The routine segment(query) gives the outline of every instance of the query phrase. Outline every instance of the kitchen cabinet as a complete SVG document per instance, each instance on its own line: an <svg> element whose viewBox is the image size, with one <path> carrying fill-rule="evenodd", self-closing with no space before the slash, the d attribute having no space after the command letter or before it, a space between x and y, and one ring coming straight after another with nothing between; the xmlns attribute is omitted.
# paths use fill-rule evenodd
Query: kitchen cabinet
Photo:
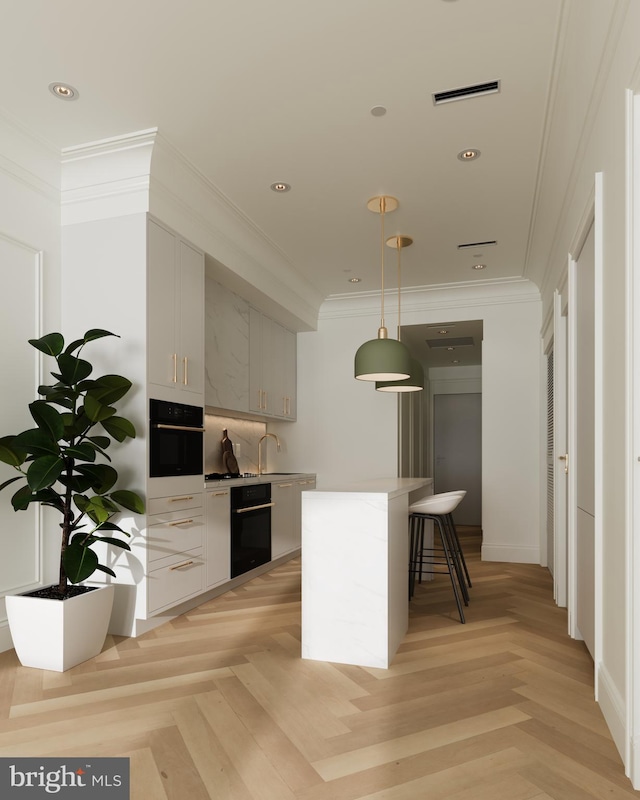
<svg viewBox="0 0 640 800"><path fill-rule="evenodd" d="M148 220L148 377L150 384L172 390L172 396L176 401L194 404L202 403L204 392L204 255L183 239L154 221Z"/></svg>
<svg viewBox="0 0 640 800"><path fill-rule="evenodd" d="M294 509L295 505L294 496L295 492L294 481L290 480L271 483L271 500L273 504L271 519L271 555L273 560L295 549L295 533L296 527L294 519Z"/></svg>
<svg viewBox="0 0 640 800"><path fill-rule="evenodd" d="M206 569L205 588L208 589L230 580L230 490L226 488L206 491Z"/></svg>
<svg viewBox="0 0 640 800"><path fill-rule="evenodd" d="M249 413L249 304L241 297L207 276L205 280L205 405L218 408Z"/></svg>
<svg viewBox="0 0 640 800"><path fill-rule="evenodd" d="M249 402L250 410L266 416L290 420L296 420L296 335L257 310L250 307L249 323Z"/></svg>
<svg viewBox="0 0 640 800"><path fill-rule="evenodd" d="M202 493L182 495L150 499L148 503L148 518L146 555L147 565L146 587L147 591L147 614L156 613L201 593L204 588L204 518Z"/></svg>

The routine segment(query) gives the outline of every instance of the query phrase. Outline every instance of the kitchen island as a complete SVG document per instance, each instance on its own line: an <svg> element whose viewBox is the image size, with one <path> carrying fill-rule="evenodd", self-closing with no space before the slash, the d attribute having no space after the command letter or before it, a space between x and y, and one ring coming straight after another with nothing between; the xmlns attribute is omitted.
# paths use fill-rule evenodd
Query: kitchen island
<svg viewBox="0 0 640 800"><path fill-rule="evenodd" d="M432 478L383 478L302 492L302 658L371 667L388 668L408 628L408 505L421 497L432 493Z"/></svg>

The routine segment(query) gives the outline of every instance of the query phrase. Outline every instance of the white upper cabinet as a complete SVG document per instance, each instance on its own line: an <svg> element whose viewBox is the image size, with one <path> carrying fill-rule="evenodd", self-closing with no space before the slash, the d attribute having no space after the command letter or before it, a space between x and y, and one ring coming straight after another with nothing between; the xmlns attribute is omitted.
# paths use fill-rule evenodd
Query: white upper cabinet
<svg viewBox="0 0 640 800"><path fill-rule="evenodd" d="M266 416L290 420L294 420L296 415L296 335L255 309L250 308L250 327L249 382L250 410Z"/></svg>
<svg viewBox="0 0 640 800"><path fill-rule="evenodd" d="M205 282L205 405L249 413L249 304L242 298L208 276Z"/></svg>
<svg viewBox="0 0 640 800"><path fill-rule="evenodd" d="M188 403L202 403L204 388L204 254L154 221L148 220L148 375L150 384L173 390L170 396Z"/></svg>

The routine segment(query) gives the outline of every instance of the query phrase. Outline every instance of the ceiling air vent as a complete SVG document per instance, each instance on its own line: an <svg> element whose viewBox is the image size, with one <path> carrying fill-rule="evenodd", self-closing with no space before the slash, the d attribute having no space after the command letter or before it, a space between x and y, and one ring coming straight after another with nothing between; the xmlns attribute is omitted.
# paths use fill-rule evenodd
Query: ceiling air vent
<svg viewBox="0 0 640 800"><path fill-rule="evenodd" d="M429 348L446 348L451 347L474 346L474 339L471 337L457 337L459 338L435 339L427 339L426 342Z"/></svg>
<svg viewBox="0 0 640 800"><path fill-rule="evenodd" d="M491 240L487 241L483 241L460 244L457 247L458 250L462 250L470 248L475 248L482 247L493 246L497 245L497 240Z"/></svg>
<svg viewBox="0 0 640 800"><path fill-rule="evenodd" d="M434 93L433 98L434 105L438 105L475 96L497 93L500 91L500 81L496 81L489 82L463 87L446 91Z"/></svg>

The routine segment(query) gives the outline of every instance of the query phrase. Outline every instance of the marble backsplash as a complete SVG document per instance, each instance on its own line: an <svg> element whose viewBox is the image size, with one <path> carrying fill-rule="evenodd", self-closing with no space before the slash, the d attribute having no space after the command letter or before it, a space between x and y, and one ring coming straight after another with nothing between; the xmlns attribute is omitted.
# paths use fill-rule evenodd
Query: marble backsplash
<svg viewBox="0 0 640 800"><path fill-rule="evenodd" d="M222 473L225 471L222 458L222 446L223 430L227 428L228 436L234 447L234 453L237 459L240 473L258 473L258 443L260 438L266 431L266 423L221 416L205 413L205 474L216 472Z"/></svg>

